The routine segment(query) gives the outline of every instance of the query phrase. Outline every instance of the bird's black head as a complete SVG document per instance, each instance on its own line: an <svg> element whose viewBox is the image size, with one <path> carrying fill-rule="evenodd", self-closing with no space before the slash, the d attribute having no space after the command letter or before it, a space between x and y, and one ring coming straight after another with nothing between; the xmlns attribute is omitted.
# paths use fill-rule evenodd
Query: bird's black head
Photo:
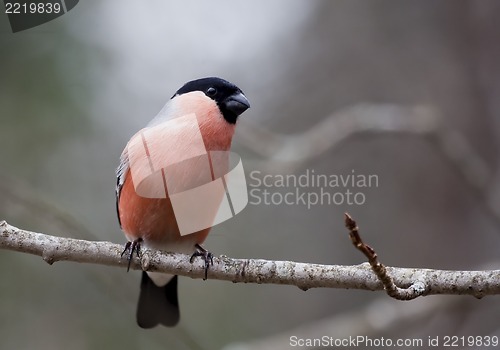
<svg viewBox="0 0 500 350"><path fill-rule="evenodd" d="M233 84L223 79L214 77L209 77L188 82L177 91L173 96L195 91L201 91L208 97L214 100L217 104L227 122L232 124L236 123L237 117L250 107L250 104L248 100L241 90Z"/></svg>

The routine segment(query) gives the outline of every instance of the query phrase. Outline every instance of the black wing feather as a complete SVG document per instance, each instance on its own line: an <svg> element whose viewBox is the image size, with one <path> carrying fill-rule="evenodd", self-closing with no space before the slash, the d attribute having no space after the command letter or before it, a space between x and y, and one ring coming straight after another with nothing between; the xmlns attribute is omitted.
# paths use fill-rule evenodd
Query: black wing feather
<svg viewBox="0 0 500 350"><path fill-rule="evenodd" d="M121 190L125 180L129 167L129 161L128 157L127 146L122 153L120 159L120 163L116 170L117 181L115 190L116 200L116 210L119 224L121 229L121 223L119 209L119 202Z"/></svg>

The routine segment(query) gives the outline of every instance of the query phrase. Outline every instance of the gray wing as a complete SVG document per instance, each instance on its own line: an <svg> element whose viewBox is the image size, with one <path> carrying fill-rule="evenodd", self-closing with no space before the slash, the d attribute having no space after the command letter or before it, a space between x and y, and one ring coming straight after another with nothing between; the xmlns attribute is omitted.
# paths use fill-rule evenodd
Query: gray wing
<svg viewBox="0 0 500 350"><path fill-rule="evenodd" d="M128 154L126 146L120 157L120 163L116 170L117 181L116 186L115 192L116 196L116 208L118 220L121 228L121 223L119 211L119 200L122 187L124 183L127 172L129 168L129 161Z"/></svg>

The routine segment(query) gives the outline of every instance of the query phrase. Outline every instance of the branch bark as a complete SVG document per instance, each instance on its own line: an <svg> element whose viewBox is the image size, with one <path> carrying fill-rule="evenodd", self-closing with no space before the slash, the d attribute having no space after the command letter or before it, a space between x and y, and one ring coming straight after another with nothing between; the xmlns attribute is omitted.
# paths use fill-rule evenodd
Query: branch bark
<svg viewBox="0 0 500 350"><path fill-rule="evenodd" d="M214 265L209 268L208 279L224 280L239 283L249 283L293 285L305 290L312 288L334 288L372 290L383 290L384 286L374 274L370 265L366 263L352 266L315 264L286 261L273 261L258 259L237 259L222 256L214 258ZM59 237L23 230L0 221L0 248L40 256L49 264L59 261L68 261L97 264L127 268L127 259L119 257L124 246L108 242L83 240ZM470 295L480 298L487 295L500 295L500 270L478 271L455 271L409 268L386 267L387 272L398 287L405 288L414 285L416 281L426 284L425 292L421 295L441 294ZM191 265L188 255L147 250L143 250L142 258L133 260L130 269L162 272L195 278L204 278L204 265L201 259L196 259Z"/></svg>

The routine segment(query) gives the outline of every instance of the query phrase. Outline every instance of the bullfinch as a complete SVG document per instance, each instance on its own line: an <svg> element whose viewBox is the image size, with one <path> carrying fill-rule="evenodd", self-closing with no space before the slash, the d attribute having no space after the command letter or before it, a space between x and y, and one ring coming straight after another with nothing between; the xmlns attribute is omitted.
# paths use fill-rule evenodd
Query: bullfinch
<svg viewBox="0 0 500 350"><path fill-rule="evenodd" d="M210 231L210 226L203 226L197 231L181 230L179 211L172 203L185 190L206 183L206 171L212 180L226 170L227 158L238 117L250 107L249 101L238 87L227 81L213 76L188 82L179 89L147 126L131 138L121 155L117 170L116 203L119 224L128 241L122 254L128 252L129 266L134 253L139 256L139 247L187 254L191 254L191 260L198 255L205 259L205 277L212 255L201 246ZM136 317L138 325L142 328L151 328L158 325L175 326L180 318L177 291L177 276L167 274L143 271ZM202 214L199 209L190 211L190 205L184 205L182 220L190 222L198 216L215 217L220 201L214 200ZM222 153L216 164L212 154ZM191 207L198 207L192 201ZM204 168L200 164L210 165Z"/></svg>

